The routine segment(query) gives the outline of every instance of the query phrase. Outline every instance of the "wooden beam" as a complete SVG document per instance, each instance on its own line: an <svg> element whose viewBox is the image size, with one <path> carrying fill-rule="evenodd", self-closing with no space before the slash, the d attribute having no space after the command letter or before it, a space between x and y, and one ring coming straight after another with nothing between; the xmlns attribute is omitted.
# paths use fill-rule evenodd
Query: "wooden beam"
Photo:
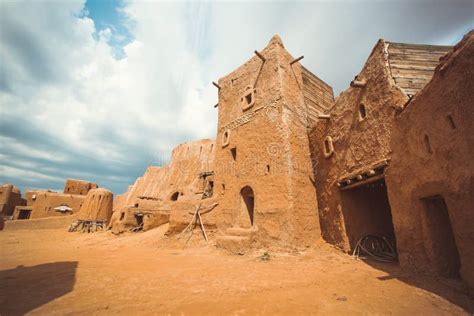
<svg viewBox="0 0 474 316"><path fill-rule="evenodd" d="M346 190L361 186L367 184L371 183L384 178L384 174L381 174L374 176L361 181L356 182L352 184L349 184L340 188L342 190ZM351 181L349 180L348 180L346 181Z"/></svg>
<svg viewBox="0 0 474 316"><path fill-rule="evenodd" d="M253 52L264 62L266 61L265 57L260 53L256 50Z"/></svg>
<svg viewBox="0 0 474 316"><path fill-rule="evenodd" d="M290 66L291 65L303 59L304 57L305 56L301 56L297 58L290 62Z"/></svg>
<svg viewBox="0 0 474 316"><path fill-rule="evenodd" d="M219 104L218 103L214 105L214 108L217 108Z"/></svg>
<svg viewBox="0 0 474 316"><path fill-rule="evenodd" d="M220 90L221 88L217 83L213 81L212 84Z"/></svg>

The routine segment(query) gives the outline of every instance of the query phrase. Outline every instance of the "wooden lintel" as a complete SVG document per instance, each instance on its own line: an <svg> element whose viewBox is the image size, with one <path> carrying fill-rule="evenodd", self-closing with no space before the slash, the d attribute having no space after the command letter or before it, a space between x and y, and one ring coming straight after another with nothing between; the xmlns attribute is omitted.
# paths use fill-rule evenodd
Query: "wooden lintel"
<svg viewBox="0 0 474 316"><path fill-rule="evenodd" d="M375 176L367 178L367 179L360 181L344 186L340 187L341 190L346 190L361 186L367 184L371 183L384 178L384 174L380 174ZM349 179L348 181L350 181Z"/></svg>
<svg viewBox="0 0 474 316"><path fill-rule="evenodd" d="M368 175L373 174L371 171L377 172L374 170L379 169L384 167L388 165L389 158L386 158L375 162L371 165L365 168L359 169L356 171L352 173L339 178L337 182L343 183L347 181L348 180L353 179L357 177L357 175L366 174Z"/></svg>

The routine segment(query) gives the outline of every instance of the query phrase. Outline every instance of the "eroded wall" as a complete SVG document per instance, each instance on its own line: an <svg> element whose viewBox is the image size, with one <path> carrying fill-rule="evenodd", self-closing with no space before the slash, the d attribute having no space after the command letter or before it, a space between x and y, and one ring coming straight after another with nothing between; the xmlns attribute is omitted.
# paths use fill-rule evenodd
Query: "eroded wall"
<svg viewBox="0 0 474 316"><path fill-rule="evenodd" d="M4 184L0 186L0 216L12 216L16 205L25 205L26 201L21 198L21 193L19 189L15 186L11 184Z"/></svg>
<svg viewBox="0 0 474 316"><path fill-rule="evenodd" d="M29 197L27 205L32 207L32 211L29 219L55 216L59 216L70 215L78 212L85 199L86 195L66 194L56 192L46 191L42 191L32 191L29 195L27 191L26 196ZM60 212L53 209L63 205L73 208L71 212Z"/></svg>
<svg viewBox="0 0 474 316"><path fill-rule="evenodd" d="M461 275L468 283L471 289L474 289L474 214L473 210L474 200L474 80L474 34L472 31L462 42L455 47L454 52L445 57L438 67L432 80L409 104L396 120L393 128L391 144L393 152L391 163L387 171L386 180L389 187L389 195L397 238L399 258L402 266L427 272L439 273L439 261L452 256L448 253L442 254L443 244L439 244L434 237L429 235L429 221L438 216L435 209L427 208L426 200L435 197L444 199L449 216L444 222L437 223L436 234L441 234L444 225L450 225L453 231L461 263Z"/></svg>
<svg viewBox="0 0 474 316"><path fill-rule="evenodd" d="M67 179L65 183L63 194L74 194L85 195L87 194L89 190L94 189L98 187L96 183L93 183L88 181L73 179Z"/></svg>
<svg viewBox="0 0 474 316"><path fill-rule="evenodd" d="M133 185L129 187L127 192L117 197L114 209L122 207L133 206L153 210L161 209L165 208L169 209L169 204L174 202L172 198L173 194L178 193L177 200L189 200L200 199L202 195L204 187L204 180L198 176L204 172L213 171L214 165L214 141L207 139L197 141L178 145L173 149L171 159L169 164L163 167L153 166L148 167L143 176L138 178Z"/></svg>
<svg viewBox="0 0 474 316"><path fill-rule="evenodd" d="M84 201L78 213L77 219L85 221L99 221L108 222L112 216L113 204L113 193L105 189L101 188L91 189L86 196Z"/></svg>

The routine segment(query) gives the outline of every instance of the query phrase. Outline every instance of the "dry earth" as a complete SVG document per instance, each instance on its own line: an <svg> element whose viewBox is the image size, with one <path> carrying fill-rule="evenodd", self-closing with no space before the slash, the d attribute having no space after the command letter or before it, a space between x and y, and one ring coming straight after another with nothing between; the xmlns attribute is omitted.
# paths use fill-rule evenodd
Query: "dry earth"
<svg viewBox="0 0 474 316"><path fill-rule="evenodd" d="M200 236L195 232L191 247L183 248L183 242L163 236L166 226L146 232L117 237L107 232L88 234L66 232L64 219L43 219L20 223L8 223L0 235L0 315L37 314L58 315L71 314L179 314L183 315L206 314L370 314L473 314L474 301L463 293L463 287L457 282L401 272L396 265L376 264L354 259L324 244L319 245L316 250L287 254L269 252L269 260L261 260L264 250L240 256L228 254L198 240Z"/></svg>

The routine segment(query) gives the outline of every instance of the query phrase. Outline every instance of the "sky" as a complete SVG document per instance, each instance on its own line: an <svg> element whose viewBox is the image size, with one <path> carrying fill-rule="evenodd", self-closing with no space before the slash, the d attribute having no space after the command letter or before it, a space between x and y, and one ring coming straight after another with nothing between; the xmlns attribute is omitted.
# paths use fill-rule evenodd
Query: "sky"
<svg viewBox="0 0 474 316"><path fill-rule="evenodd" d="M217 122L217 89L210 83L228 74L251 57L254 50L264 48L274 34L279 34L288 50L295 56L304 55L303 65L332 86L336 95L348 87L350 81L361 69L371 50L379 38L397 42L454 45L474 26L474 0L460 0L337 1L185 2L86 0L47 0L25 1L0 0L0 183L13 183L22 190L35 189L62 190L66 178L90 180L118 194L124 192L150 165L166 165L173 147L180 143L215 137Z"/></svg>

